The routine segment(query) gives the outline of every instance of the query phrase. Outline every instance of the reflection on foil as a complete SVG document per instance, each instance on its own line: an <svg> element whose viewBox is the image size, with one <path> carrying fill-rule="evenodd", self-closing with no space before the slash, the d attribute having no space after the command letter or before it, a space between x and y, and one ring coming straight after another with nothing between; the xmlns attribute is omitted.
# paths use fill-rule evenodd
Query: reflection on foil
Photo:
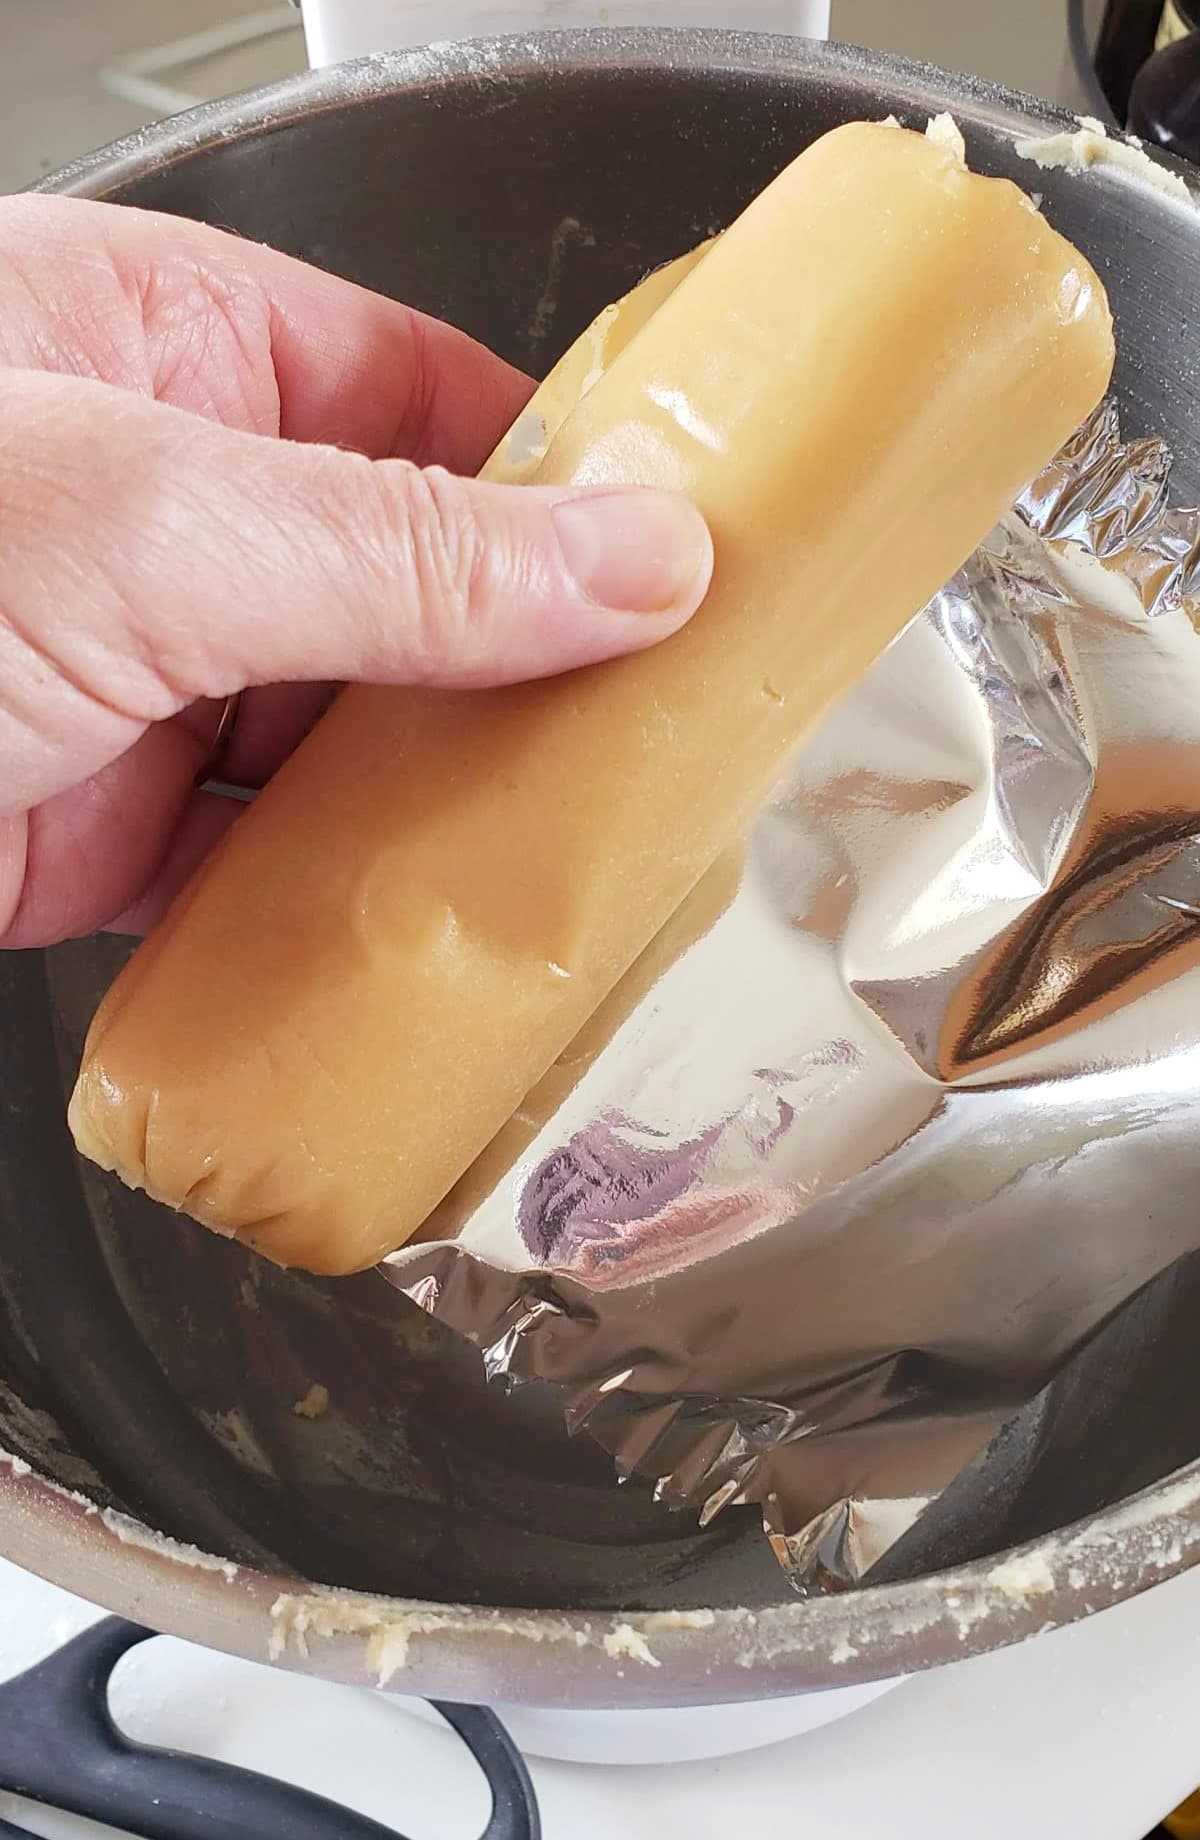
<svg viewBox="0 0 1200 1840"><path fill-rule="evenodd" d="M561 1383L568 1419L705 1521L733 1502L758 1502L773 1547L800 1589L840 1588L860 1577L1131 1297L1200 1243L1192 1194L1200 1172L1200 642L1190 616L1200 580L1200 516L1167 505L1168 458L1158 442L1122 442L1113 409L1102 408L804 750L713 887L667 930L414 1244L389 1260L384 1275L480 1346L489 1372Z"/></svg>
<svg viewBox="0 0 1200 1840"><path fill-rule="evenodd" d="M644 1126L622 1112L607 1112L543 1158L522 1181L517 1205L517 1226L527 1253L541 1265L587 1277L596 1285L648 1277L713 1255L775 1224L793 1211L796 1196L754 1178L755 1166L768 1160L797 1120L799 1075L787 1070L761 1069L751 1076L760 1088L738 1112L679 1144L670 1131ZM859 1057L851 1044L837 1041L807 1057L809 1071L854 1068ZM740 1182L728 1179L740 1166L746 1173Z"/></svg>
<svg viewBox="0 0 1200 1840"><path fill-rule="evenodd" d="M723 1132L717 1125L692 1142L673 1148L658 1143L637 1144L634 1121L607 1114L550 1155L532 1172L522 1191L518 1211L519 1228L530 1255L542 1265L556 1264L572 1270L620 1257L620 1247L636 1237L637 1229L679 1200L700 1177Z"/></svg>

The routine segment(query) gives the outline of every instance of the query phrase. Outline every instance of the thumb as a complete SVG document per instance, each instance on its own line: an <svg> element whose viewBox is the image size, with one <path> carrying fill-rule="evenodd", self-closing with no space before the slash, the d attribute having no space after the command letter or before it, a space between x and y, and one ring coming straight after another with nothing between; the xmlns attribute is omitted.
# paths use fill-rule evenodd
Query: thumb
<svg viewBox="0 0 1200 1840"><path fill-rule="evenodd" d="M145 727L196 700L274 681L349 680L477 687L552 673L656 642L689 618L708 587L712 542L697 510L670 495L617 488L585 493L465 481L440 470L245 434L102 384L38 373L9 373L0 406L0 756L6 763L5 807L26 809L116 757Z"/></svg>

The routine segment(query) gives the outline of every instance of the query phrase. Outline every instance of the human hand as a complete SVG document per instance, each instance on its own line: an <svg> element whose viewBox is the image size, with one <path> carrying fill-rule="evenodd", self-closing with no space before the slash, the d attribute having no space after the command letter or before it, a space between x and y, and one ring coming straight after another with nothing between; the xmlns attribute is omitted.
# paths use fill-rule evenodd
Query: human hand
<svg viewBox="0 0 1200 1840"><path fill-rule="evenodd" d="M144 931L237 814L237 803L197 789L227 695L247 689L221 777L248 788L261 785L310 728L338 680L480 686L547 674L653 643L680 625L700 601L711 571L711 544L698 512L656 492L575 493L480 484L468 479L529 397L529 382L458 332L274 252L180 220L66 198L0 198L0 946L40 945L105 926Z"/></svg>

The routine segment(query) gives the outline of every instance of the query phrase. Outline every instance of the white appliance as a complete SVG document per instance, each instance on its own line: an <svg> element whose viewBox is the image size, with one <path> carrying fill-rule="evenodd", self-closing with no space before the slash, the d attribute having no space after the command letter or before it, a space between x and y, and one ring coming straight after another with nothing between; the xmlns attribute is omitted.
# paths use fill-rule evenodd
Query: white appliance
<svg viewBox="0 0 1200 1840"><path fill-rule="evenodd" d="M655 0L417 0L415 0L301 0L311 64L320 66L348 58L415 45L466 37L597 26L737 27L747 31L778 32L826 39L830 21L830 0Z"/></svg>
<svg viewBox="0 0 1200 1840"><path fill-rule="evenodd" d="M547 1840L660 1840L664 1827L703 1840L733 1833L903 1840L1140 1840L1200 1779L1200 1575L1194 1572L1082 1625L917 1679L833 1726L735 1759L628 1769L537 1761L535 1717L509 1721L531 1760ZM117 1723L133 1739L232 1762L320 1792L418 1840L471 1840L485 1827L487 1796L473 1765L446 1730L432 1728L401 1700L255 1666L164 1639L142 1646L119 1665L110 1700ZM0 1561L0 1680L21 1672L101 1614ZM101 1829L0 1793L0 1817L49 1840L86 1840Z"/></svg>

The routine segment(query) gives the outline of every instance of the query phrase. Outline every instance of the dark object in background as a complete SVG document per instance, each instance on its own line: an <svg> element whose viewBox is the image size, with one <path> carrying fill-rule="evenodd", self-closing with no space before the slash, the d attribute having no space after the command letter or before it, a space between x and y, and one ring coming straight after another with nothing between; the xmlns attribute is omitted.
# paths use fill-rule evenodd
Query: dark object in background
<svg viewBox="0 0 1200 1840"><path fill-rule="evenodd" d="M1072 55L1091 108L1111 126L1126 125L1146 141L1200 164L1200 0L1108 0L1094 36L1089 29L1086 0L1067 0Z"/></svg>
<svg viewBox="0 0 1200 1840"><path fill-rule="evenodd" d="M1132 84L1127 122L1131 130L1148 142L1162 147L1181 157L1200 164L1200 28L1200 6L1192 6L1196 25L1181 36L1159 48L1143 65Z"/></svg>
<svg viewBox="0 0 1200 1840"><path fill-rule="evenodd" d="M1132 88L1138 72L1155 51L1165 10L1163 0L1108 0L1095 42L1093 61L1096 75L1118 122L1124 122L1127 116Z"/></svg>

